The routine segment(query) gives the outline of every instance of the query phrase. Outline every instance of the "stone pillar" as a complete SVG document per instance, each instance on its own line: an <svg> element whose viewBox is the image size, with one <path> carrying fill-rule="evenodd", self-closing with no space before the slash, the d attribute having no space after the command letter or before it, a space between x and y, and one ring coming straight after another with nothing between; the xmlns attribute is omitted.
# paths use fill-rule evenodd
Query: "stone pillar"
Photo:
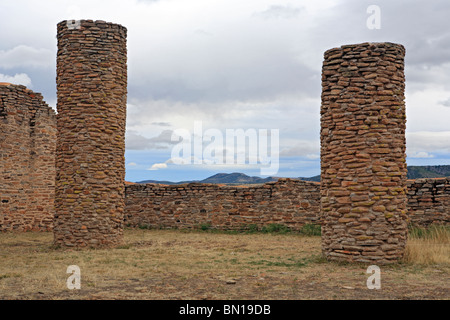
<svg viewBox="0 0 450 320"><path fill-rule="evenodd" d="M63 247L105 247L114 246L121 243L123 236L124 184L125 166L124 162L126 113L127 75L126 27L102 21L82 20L74 22L61 21L57 26L58 51L57 56L57 116L56 189L54 229L54 244Z"/></svg>
<svg viewBox="0 0 450 320"><path fill-rule="evenodd" d="M323 218L322 235L322 250L328 260L351 261L382 264L396 261L403 256L407 235L406 214L407 210L406 181L405 131L404 60L405 48L401 45L390 43L364 43L353 45L347 45L329 50L325 52L322 73L321 140L321 213Z"/></svg>

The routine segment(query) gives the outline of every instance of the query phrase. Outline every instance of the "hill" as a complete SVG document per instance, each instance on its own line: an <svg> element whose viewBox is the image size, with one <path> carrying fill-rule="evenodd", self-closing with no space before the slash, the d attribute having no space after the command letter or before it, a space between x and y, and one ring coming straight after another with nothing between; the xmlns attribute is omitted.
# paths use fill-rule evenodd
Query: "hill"
<svg viewBox="0 0 450 320"><path fill-rule="evenodd" d="M136 182L142 184L146 183L163 184L172 185L190 183L202 183L223 184L232 185L255 184L262 184L267 182L276 181L279 177L272 177L262 178L254 176L249 176L242 173L219 173L202 180L195 180L175 182L169 181L147 180ZM407 179L427 178L450 177L450 165L439 165L435 166L408 166ZM306 181L313 181L320 182L320 175L310 177L298 177L298 179Z"/></svg>
<svg viewBox="0 0 450 320"><path fill-rule="evenodd" d="M408 166L408 170L407 177L408 179L427 178L450 177L450 165L438 165L434 166Z"/></svg>

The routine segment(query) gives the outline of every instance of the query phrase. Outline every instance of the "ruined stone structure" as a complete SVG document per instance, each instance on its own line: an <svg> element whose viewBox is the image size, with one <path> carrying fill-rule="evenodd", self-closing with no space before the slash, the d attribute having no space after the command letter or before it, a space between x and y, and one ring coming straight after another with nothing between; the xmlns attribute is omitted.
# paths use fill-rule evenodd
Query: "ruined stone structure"
<svg viewBox="0 0 450 320"><path fill-rule="evenodd" d="M413 225L422 226L428 226L432 224L446 224L450 223L450 177L445 178L425 178L407 181L408 206L408 222Z"/></svg>
<svg viewBox="0 0 450 320"><path fill-rule="evenodd" d="M320 196L318 183L287 179L279 179L278 181L256 186L229 186L195 183L179 185L138 184L126 186L126 199L125 224L132 227L141 226L146 226L154 228L193 228L203 225L210 225L210 228L228 230L245 229L252 225L261 228L273 223L285 225L294 230L299 230L303 225L313 223L319 224L319 218Z"/></svg>
<svg viewBox="0 0 450 320"><path fill-rule="evenodd" d="M161 185L147 184L124 185L125 168L124 164L127 81L126 27L102 21L83 20L73 23L63 21L57 25L58 50L57 59L58 116L43 100L41 95L18 85L0 83L0 231L54 230L54 245L65 247L110 247L121 243L124 225L163 228L192 228L206 224L215 229L243 229L252 225L258 228L274 223L286 225L294 231L309 223L322 224L322 249L328 259L382 264L393 262L402 257L407 237L407 223L424 226L434 223L449 224L450 178L406 180L405 141L404 62L405 49L401 45L389 43L367 43L345 46L325 51L322 80L321 133L321 184L291 179L283 179L257 186L228 186L209 184Z"/></svg>
<svg viewBox="0 0 450 320"><path fill-rule="evenodd" d="M331 49L325 52L322 73L321 140L321 208L323 216L322 235L322 251L329 260L339 260L381 263L394 262L403 256L407 235L407 210L405 144L404 61L405 49L401 45L389 43L364 43Z"/></svg>
<svg viewBox="0 0 450 320"><path fill-rule="evenodd" d="M231 186L195 183L179 185L133 184L126 185L125 198L125 211L124 220L126 226L135 227L166 228L193 228L209 224L211 228L225 230L245 229L255 224L259 229L272 223L281 224L287 226L293 230L297 230L306 224L321 224L320 199L320 183L301 181L294 179L281 179L276 182L267 183L263 185L243 186ZM450 178L438 178L436 179L427 179L407 180L408 208L408 216L407 221L409 225L427 227L433 224L450 224Z"/></svg>
<svg viewBox="0 0 450 320"><path fill-rule="evenodd" d="M82 20L75 23L63 21L57 25L58 52L57 57L57 114L56 189L54 231L54 244L65 247L102 247L113 246L121 243L123 234L124 184L125 165L124 167L127 80L127 57L126 40L127 30L122 26L102 21Z"/></svg>
<svg viewBox="0 0 450 320"><path fill-rule="evenodd" d="M7 83L0 83L0 231L47 231L52 229L52 225L54 210L54 185L55 169L54 160L56 140L56 119L54 110L44 102L40 93L36 93L21 85L15 85Z"/></svg>

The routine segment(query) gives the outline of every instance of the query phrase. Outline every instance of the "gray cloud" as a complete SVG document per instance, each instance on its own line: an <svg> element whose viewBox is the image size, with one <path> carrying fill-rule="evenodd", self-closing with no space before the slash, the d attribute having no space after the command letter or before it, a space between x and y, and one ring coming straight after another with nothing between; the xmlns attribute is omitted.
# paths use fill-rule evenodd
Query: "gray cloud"
<svg viewBox="0 0 450 320"><path fill-rule="evenodd" d="M433 132L429 131L421 131L419 132L413 132L407 133L406 137L407 141L407 151L408 155L414 155L435 152L450 153L450 131Z"/></svg>
<svg viewBox="0 0 450 320"><path fill-rule="evenodd" d="M291 157L304 156L310 158L314 158L314 156L319 154L320 148L320 142L316 141L298 140L293 146L285 148L280 151L280 156L283 157Z"/></svg>
<svg viewBox="0 0 450 320"><path fill-rule="evenodd" d="M448 100L440 101L439 104L441 104L442 106L449 107L450 107L450 98L446 99Z"/></svg>
<svg viewBox="0 0 450 320"><path fill-rule="evenodd" d="M37 49L33 47L26 45L19 45L15 47L7 50L0 50L0 68L9 69L13 68L18 67L46 68L52 65L52 60L54 56L52 51L47 49Z"/></svg>
<svg viewBox="0 0 450 320"><path fill-rule="evenodd" d="M147 138L138 133L127 131L126 136L126 149L131 150L141 150L158 149L156 150L165 149L169 149L170 144L171 145L179 143L171 141L172 130L163 130L158 136L151 138Z"/></svg>
<svg viewBox="0 0 450 320"><path fill-rule="evenodd" d="M259 12L255 13L254 16L259 17L261 17L265 19L288 19L297 18L301 13L305 11L304 7L294 7L287 5L286 6L280 5L272 5L270 6L266 10Z"/></svg>
<svg viewBox="0 0 450 320"><path fill-rule="evenodd" d="M153 122L152 125L165 127L169 127L172 125L168 122Z"/></svg>
<svg viewBox="0 0 450 320"><path fill-rule="evenodd" d="M279 128L283 155L288 156L304 156L317 154L321 81L321 67L324 50L345 44L372 41L389 41L403 44L406 48L406 65L408 125L409 130L437 131L444 128L449 108L448 91L450 87L450 33L447 29L450 4L447 0L411 0L407 1L369 0L318 1L302 2L303 7L263 0L250 1L218 1L212 5L205 5L206 1L165 1L139 0L125 3L115 0L106 8L101 1L80 0L77 4L83 16L120 23L128 28L128 83L127 150L170 149L168 130L158 135L156 130L189 126L194 120L202 120L205 127L230 128ZM45 1L36 2L23 0L9 3L1 14L0 29L9 31L0 33L0 74L11 77L17 74L26 74L32 80L33 90L43 93L45 100L56 101L55 67L56 55L56 23L67 18L67 8L74 3L68 0L55 2ZM411 135L408 141L411 154L420 156L431 153L445 145L446 138L438 137L439 145L426 135ZM367 7L373 3L381 7L381 30L370 30L366 27ZM440 115L433 115L434 110L439 110Z"/></svg>

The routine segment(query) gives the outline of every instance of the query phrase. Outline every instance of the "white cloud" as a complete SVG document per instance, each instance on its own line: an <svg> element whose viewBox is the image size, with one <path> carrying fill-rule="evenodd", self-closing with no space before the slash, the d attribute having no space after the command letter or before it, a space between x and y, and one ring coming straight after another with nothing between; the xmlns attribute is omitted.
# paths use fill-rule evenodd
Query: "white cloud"
<svg viewBox="0 0 450 320"><path fill-rule="evenodd" d="M145 137L140 134L130 130L126 132L126 149L130 150L161 149L168 149L170 145L173 145L178 143L171 140L172 134L172 130L163 130L158 136L150 138Z"/></svg>
<svg viewBox="0 0 450 320"><path fill-rule="evenodd" d="M446 107L450 107L450 98L449 98L445 100L439 101L439 105L440 104Z"/></svg>
<svg viewBox="0 0 450 320"><path fill-rule="evenodd" d="M311 160L316 160L320 158L320 155L318 154L307 154L306 157L307 158Z"/></svg>
<svg viewBox="0 0 450 320"><path fill-rule="evenodd" d="M53 65L54 55L52 51L44 48L39 49L26 45L20 45L8 50L0 50L0 67L3 68L8 69L20 67L35 67L44 68L49 67Z"/></svg>
<svg viewBox="0 0 450 320"><path fill-rule="evenodd" d="M292 139L292 146L284 148L280 152L280 157L292 157L303 156L309 159L313 160L319 158L318 154L320 147L320 142L316 141L312 141L296 139Z"/></svg>
<svg viewBox="0 0 450 320"><path fill-rule="evenodd" d="M435 157L433 155L423 151L419 152L416 152L412 154L409 154L408 157L413 158L431 158Z"/></svg>
<svg viewBox="0 0 450 320"><path fill-rule="evenodd" d="M131 162L126 165L132 167L138 166L137 165L137 163L133 162Z"/></svg>
<svg viewBox="0 0 450 320"><path fill-rule="evenodd" d="M413 132L407 133L406 137L407 141L407 153L410 157L414 157L429 158L433 156L431 153L437 153L435 152L446 153L450 153L450 131L433 132L429 131L422 131L418 132Z"/></svg>
<svg viewBox="0 0 450 320"><path fill-rule="evenodd" d="M255 16L257 16L261 17L265 19L288 19L297 18L300 14L301 12L305 10L305 8L301 7L293 7L289 5L284 6L282 5L270 5L267 9L261 12L255 13Z"/></svg>
<svg viewBox="0 0 450 320"><path fill-rule="evenodd" d="M154 170L163 169L167 168L167 164L165 163L157 163L153 164L149 169L146 170Z"/></svg>
<svg viewBox="0 0 450 320"><path fill-rule="evenodd" d="M18 84L26 86L30 88L31 86L32 88L32 82L30 78L27 74L23 73L18 73L20 74L16 74L13 76L6 75L4 74L0 74L0 82L5 82L13 84Z"/></svg>
<svg viewBox="0 0 450 320"><path fill-rule="evenodd" d="M448 127L450 116L450 35L447 28L450 4L447 0L434 0L432 5L421 0L409 0L407 6L401 2L380 0L376 3L381 7L382 22L380 30L369 30L366 25L368 3L360 0L281 1L265 0L215 0L213 5L210 0L174 0L162 1L150 0L110 1L107 7L101 0L78 0L45 1L18 0L1 2L0 10L3 14L0 20L0 39L0 69L2 81L33 85L55 106L56 23L66 19L82 18L99 19L121 24L128 29L128 87L127 150L150 149L170 153L171 144L167 132L161 135L162 129L191 128L195 121L203 121L204 129L255 128L279 129L280 135L281 157L302 157L309 163L316 159L319 152L321 73L324 50L345 44L369 41L389 41L404 44L406 49L405 69L407 97L407 151L410 156L438 157L438 153L450 153ZM294 166L304 166L299 161Z"/></svg>

